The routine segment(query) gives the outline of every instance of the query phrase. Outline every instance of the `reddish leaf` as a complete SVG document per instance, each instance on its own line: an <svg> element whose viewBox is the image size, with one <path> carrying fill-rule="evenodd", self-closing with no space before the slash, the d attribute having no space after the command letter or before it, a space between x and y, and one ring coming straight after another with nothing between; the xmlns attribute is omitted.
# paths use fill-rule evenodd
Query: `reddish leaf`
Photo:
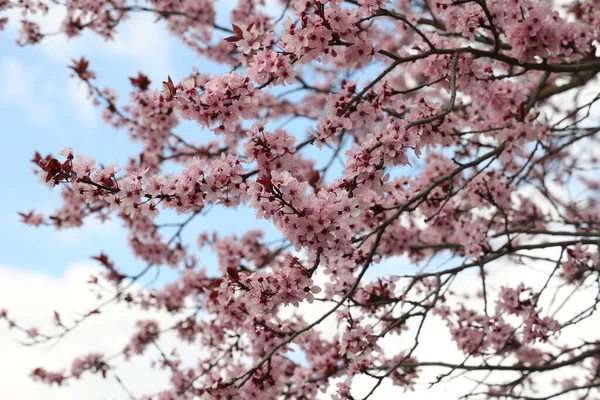
<svg viewBox="0 0 600 400"><path fill-rule="evenodd" d="M223 39L231 43L234 43L242 39L243 37L243 30L238 26L234 24L232 24L233 32L234 30L235 35Z"/></svg>
<svg viewBox="0 0 600 400"><path fill-rule="evenodd" d="M320 179L320 175L318 171L314 170L312 171L311 171L308 182L311 187L316 188L316 184L318 183Z"/></svg>
<svg viewBox="0 0 600 400"><path fill-rule="evenodd" d="M239 280L239 273L237 269L233 267L229 266L228 268L227 266L227 273L232 282L238 282Z"/></svg>
<svg viewBox="0 0 600 400"><path fill-rule="evenodd" d="M232 26L233 30L236 35L237 36L241 38L242 36L243 38L243 30L238 26L234 24L232 24Z"/></svg>
<svg viewBox="0 0 600 400"><path fill-rule="evenodd" d="M224 39L224 40L231 43L234 43L240 40L240 38L236 36L231 36Z"/></svg>
<svg viewBox="0 0 600 400"><path fill-rule="evenodd" d="M92 73L88 70L89 66L89 61L87 60L83 57L82 57L78 60L73 60L72 59L73 63L69 68L73 70L82 80L87 80L93 77L93 73Z"/></svg>
<svg viewBox="0 0 600 400"><path fill-rule="evenodd" d="M130 80L132 85L142 91L146 91L149 87L151 83L151 82L147 76L139 72L137 77L130 77L129 80Z"/></svg>
<svg viewBox="0 0 600 400"><path fill-rule="evenodd" d="M173 96L176 92L176 88L170 76L168 76L168 81L163 81L163 90L165 93L169 93Z"/></svg>

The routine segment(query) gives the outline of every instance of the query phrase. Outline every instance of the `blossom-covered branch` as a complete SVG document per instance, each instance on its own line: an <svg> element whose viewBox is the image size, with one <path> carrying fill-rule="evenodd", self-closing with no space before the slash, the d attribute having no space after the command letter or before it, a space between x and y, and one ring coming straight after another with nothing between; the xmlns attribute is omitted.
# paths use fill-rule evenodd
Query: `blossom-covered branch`
<svg viewBox="0 0 600 400"><path fill-rule="evenodd" d="M52 385L86 377L85 371L114 376L130 398L137 398L116 373L118 360L152 354L171 381L162 393L139 393L143 400L246 398L315 398L326 394L338 399L372 399L388 384L400 392L472 380L455 398L524 399L595 398L600 384L600 339L595 331L580 337L578 327L598 325L600 214L598 89L600 24L600 5L594 0L560 3L525 0L472 0L394 1L372 0L286 1L275 13L256 0L241 0L226 13L210 1L70 1L64 2L0 2L0 13L17 9L22 15L19 44L37 44L47 36L32 18L54 6L66 10L60 33L72 37L89 30L107 39L118 38L117 29L136 13L149 13L166 22L167 29L198 55L231 68L227 74L212 74L191 70L188 75L156 84L141 72L130 80L132 88L128 101L121 101L115 90L99 86L97 74L84 56L70 65L74 78L82 82L105 122L142 145L126 165L105 165L89 155L66 149L32 158L41 182L61 191L64 206L47 216L33 210L20 213L24 223L43 229L76 229L89 217L122 220L133 252L147 267L135 274L122 272L106 253L93 256L105 273L89 280L94 288L110 291L101 304L71 322L56 314L56 332L19 325L18 317L3 311L0 315L30 345L60 340L112 303L168 312L177 322L168 328L153 320L136 321L134 335L118 354L106 356L93 351L75 360L69 374L36 368L31 376ZM279 231L279 240L268 243L263 232L254 230L226 236L214 231L194 232L196 244L217 254L218 266L201 268L188 236L190 222L218 209L249 207ZM178 353L162 350L161 341L167 334L201 347L193 366L185 365ZM136 285L143 275L166 264L179 273L175 281L146 290ZM428 353L427 333L435 323L453 350L452 357ZM179 121L195 121L199 129L183 133ZM181 215L182 221L162 221L170 209ZM220 11L232 27L216 24ZM498 282L507 269L513 272L508 282ZM527 272L532 267L540 273L534 279Z"/></svg>

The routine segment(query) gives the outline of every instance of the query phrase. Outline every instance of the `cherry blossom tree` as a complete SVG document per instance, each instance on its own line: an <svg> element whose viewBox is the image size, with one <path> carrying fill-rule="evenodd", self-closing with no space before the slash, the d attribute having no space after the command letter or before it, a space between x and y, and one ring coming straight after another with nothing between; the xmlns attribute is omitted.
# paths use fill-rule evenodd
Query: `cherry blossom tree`
<svg viewBox="0 0 600 400"><path fill-rule="evenodd" d="M281 13L273 17L262 0L239 0L228 17L229 25L217 24L216 2L205 0L97 0L0 0L0 30L10 18L20 19L19 45L36 45L51 33L73 37L90 31L110 41L131 15L143 13L165 21L169 31L198 56L229 67L230 73L213 75L195 70L178 80L167 77L159 86L142 73L130 79L132 89L125 103L113 89L100 86L92 65L83 57L68 66L103 113L103 120L144 147L127 165L108 165L67 148L32 158L41 182L60 191L64 205L49 215L27 210L21 213L22 221L39 229L78 229L88 218L118 219L127 227L130 250L148 266L135 274L126 273L105 253L92 256L105 272L92 278L91 285L109 284L111 291L98 306L74 320L54 315L56 330L47 332L19 324L18 316L3 310L0 316L31 345L69 339L67 335L91 318L100 318L106 304L167 311L178 321L170 327L148 319L135 322L135 333L118 354L99 354L92 348L60 372L32 366L33 379L57 386L98 373L108 379L121 361L151 353L172 383L160 393L129 394L139 400L373 398L384 385L392 385L395 394L452 384L460 377L474 383L459 395L464 399L591 399L600 398L600 320L596 311L600 297L600 129L598 88L600 25L600 1L486 0L292 0L267 6ZM279 231L281 240L268 242L261 231L251 230L228 237L213 231L195 232L192 243L181 238L189 223L216 208L250 207ZM430 321L439 321L460 357L426 356L428 344L421 339ZM199 348L194 365L185 365L178 352L163 348L161 339L169 333ZM135 285L142 277L166 265L179 273L176 281L148 290ZM51 7L65 10L60 32L44 32L32 17L47 14ZM198 247L211 249L218 257L218 274L209 274L197 256ZM493 275L512 264L512 284L498 285ZM178 124L189 119L199 126L193 135L178 134ZM170 209L181 217L168 223L157 222ZM335 333L321 328L325 320L335 320ZM573 302L575 293L592 293L583 301ZM595 326L584 338L581 326ZM538 269L535 280L524 271Z"/></svg>

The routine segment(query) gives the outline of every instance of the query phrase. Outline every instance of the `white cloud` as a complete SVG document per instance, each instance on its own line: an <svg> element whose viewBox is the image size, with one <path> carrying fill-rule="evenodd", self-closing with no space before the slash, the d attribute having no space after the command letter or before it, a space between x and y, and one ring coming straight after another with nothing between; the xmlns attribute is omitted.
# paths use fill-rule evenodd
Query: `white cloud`
<svg viewBox="0 0 600 400"><path fill-rule="evenodd" d="M53 60L62 64L68 63L74 57L78 55L85 49L91 46L86 46L85 39L81 38L69 39L63 34L54 34L45 37L37 46ZM28 15L28 20L37 23L40 27L41 32L45 34L54 33L59 31L66 14L64 7L56 6L50 6L47 14L43 15L39 13L32 15ZM6 16L10 18L7 29L10 35L16 35L20 27L20 22L22 18L21 13L18 9L13 9L7 11Z"/></svg>
<svg viewBox="0 0 600 400"><path fill-rule="evenodd" d="M114 41L107 42L101 49L107 58L118 59L125 57L136 62L145 73L155 80L160 79L164 79L169 74L173 72L172 59L172 54L170 42L172 39L169 35L164 24L155 22L155 18L149 14L134 15L129 21L120 26L120 32Z"/></svg>
<svg viewBox="0 0 600 400"><path fill-rule="evenodd" d="M0 105L7 107L14 107L19 108L22 112L28 116L28 120L37 125L47 126L53 123L54 119L54 109L49 102L44 99L43 92L39 90L39 85L42 83L45 72L43 67L35 65L28 65L12 57L6 57L0 60Z"/></svg>
<svg viewBox="0 0 600 400"><path fill-rule="evenodd" d="M37 46L61 68L82 56L94 56L94 60L99 59L110 62L113 67L119 66L123 67L124 63L131 61L140 66L154 79L163 78L173 71L171 43L175 40L168 32L163 21L155 22L156 17L148 13L133 13L130 18L119 25L114 40L107 41L90 31L84 31L83 35L70 38L61 33L45 37ZM30 16L29 19L39 24L42 32L47 33L59 32L66 13L62 6L51 6L48 14L44 16L38 15ZM20 15L16 10L8 13L9 19L9 34L16 35L19 28Z"/></svg>
<svg viewBox="0 0 600 400"><path fill-rule="evenodd" d="M70 116L74 114L78 122L84 124L86 128L77 132L90 132L97 124L99 120L99 113L92 104L87 95L87 89L78 82L63 76L52 74L53 69L46 64L27 64L14 57L9 56L0 60L0 105L10 108L17 108L27 118L21 118L37 126L42 126L47 129L56 125L59 109L56 105L64 103L65 98L69 100L71 104L69 108L74 109L75 113L69 112ZM66 90L59 88L66 85Z"/></svg>
<svg viewBox="0 0 600 400"><path fill-rule="evenodd" d="M435 381L438 375L449 372L448 368L432 367L422 368L414 392L403 392L402 388L394 386L386 378L369 399L374 400L385 400L393 398L401 398L405 400L456 399L472 390L476 385L471 378L483 378L483 374L471 373L467 376L455 377L459 372L453 374L453 379L430 387L430 383ZM541 289L554 266L548 263L534 262L531 268L502 260L488 264L486 282L488 294L488 311L494 313L498 290L503 286L515 287L521 282L537 291ZM464 354L460 352L452 339L444 322L437 316L429 315L419 335L419 345L413 354L419 362L445 362L459 365L464 359ZM564 301L565 303L554 316L560 322L565 322L589 306L594 304L597 291L597 287L582 287L571 294L575 286L569 285L563 290L558 291L553 302L552 297L561 282L560 278L551 281L544 295L540 298L539 306L543 307L542 316L552 315ZM582 340L592 341L597 340L597 328L600 324L600 317L596 314L576 325L563 329L558 339L563 344L580 345ZM409 329L398 335L388 335L377 343L392 355L408 350L414 345L414 339L420 320L414 318L408 325ZM452 287L455 291L472 295L481 288L481 279L477 270L461 273ZM554 374L547 374L536 379L541 391L536 396L554 393L556 388L551 384L551 378L566 378L569 373L578 373L580 377L582 372L567 368L558 371ZM331 309L333 303L316 302L310 305L302 304L299 311L309 323ZM377 381L365 375L358 375L352 381L352 392L355 398L363 398ZM448 300L455 307L461 304L468 308L483 311L483 301L475 296L465 299L454 296ZM334 314L317 327L330 339L339 328ZM528 252L539 257L558 257L559 251L548 249ZM335 383L330 386L327 394L321 395L319 399L330 399L329 395L335 392ZM507 373L496 374L494 380L500 381L507 379ZM396 273L393 263L388 265L390 274ZM472 358L466 364L478 364L478 359ZM550 349L543 344L538 344L543 348ZM477 390L486 390L481 385Z"/></svg>
<svg viewBox="0 0 600 400"><path fill-rule="evenodd" d="M91 352L100 352L110 355L120 351L128 341L135 328L134 324L137 319L155 318L166 326L172 320L168 315L127 309L122 306L112 306L101 314L88 320L54 346L43 346L26 347L15 341L23 337L13 330L8 330L3 320L0 326L0 373L3 398L25 400L56 400L109 399L127 398L126 394L112 376L105 380L98 376L85 375L83 381L75 381L61 388L35 383L29 378L29 373L36 367L41 366L53 370L68 369L72 360L76 357ZM63 321L68 322L70 317L93 308L98 301L88 289L87 280L98 269L84 264L76 264L69 267L62 278L53 278L43 274L21 271L15 268L0 266L0 306L9 310L9 315L25 326L45 328L50 327L53 310L60 310ZM155 392L168 386L168 374L152 369L146 357L135 357L130 361L117 368L117 373L131 391L138 395ZM168 350L175 340L165 339L163 343ZM157 354L152 354L153 359L157 359Z"/></svg>
<svg viewBox="0 0 600 400"><path fill-rule="evenodd" d="M120 225L120 221L114 218L104 222L101 221L97 218L93 217L86 219L83 227L75 229L68 229L57 231L55 233L56 241L62 243L71 243L71 244L88 242L92 240L97 240L98 237L106 237L114 234L119 231Z"/></svg>
<svg viewBox="0 0 600 400"><path fill-rule="evenodd" d="M137 319L156 318L165 325L171 320L168 315L130 310L122 306L110 307L101 315L89 320L55 346L49 348L39 347L24 347L14 341L16 333L5 334L6 328L0 324L0 374L3 378L4 393L20 400L78 400L82 398L101 399L126 398L125 394L115 381L92 376L59 389L32 383L28 375L32 368L39 366L58 369L67 368L73 358L90 351L98 351L112 354L120 350L129 339ZM78 312L90 309L97 301L85 283L95 268L84 263L70 266L62 277L57 278L0 266L0 306L10 310L10 314L25 326L49 327L53 310L59 310L64 321ZM414 391L407 393L385 381L370 399L381 400L400 397L405 400L453 399L473 388L473 382L463 377L429 388L428 384L439 374L448 370L440 368L424 368ZM462 355L451 340L443 322L432 315L427 321L421 333L419 346L414 354L421 361L443 361L454 363L462 362ZM132 362L118 366L118 374L135 394L140 395L167 387L167 375L149 368L148 358L134 358ZM543 284L542 264L533 269L497 261L489 269L494 272L488 276L489 290L494 292L506 283L513 286L521 282ZM561 342L571 343L582 338L593 340L600 320L595 316L578 325L564 330L561 334ZM595 299L593 288L583 288L565 305L557 316L561 320L572 315ZM382 339L379 344L394 354L411 347L416 327L414 326L400 335ZM457 289L475 292L481 280L476 273L464 273L457 281ZM311 305L303 305L300 311L310 323L332 306L316 302ZM375 382L366 376L357 376L352 383L355 395L364 395ZM333 315L318 328L330 334L336 332L337 324ZM482 301L471 297L465 306L477 309L482 306ZM196 346L186 355L190 361L199 356L200 348ZM555 304L560 304L570 293L563 290ZM176 340L165 339L165 349L176 345ZM547 295L542 304L546 304L551 299ZM494 306L493 301L489 306L492 313ZM334 383L329 393L336 388Z"/></svg>
<svg viewBox="0 0 600 400"><path fill-rule="evenodd" d="M89 135L97 126L100 119L100 114L99 109L94 106L88 94L88 90L84 83L74 79L69 79L67 92L71 105L75 110L79 121L84 124L86 129L79 130L80 132L84 132Z"/></svg>

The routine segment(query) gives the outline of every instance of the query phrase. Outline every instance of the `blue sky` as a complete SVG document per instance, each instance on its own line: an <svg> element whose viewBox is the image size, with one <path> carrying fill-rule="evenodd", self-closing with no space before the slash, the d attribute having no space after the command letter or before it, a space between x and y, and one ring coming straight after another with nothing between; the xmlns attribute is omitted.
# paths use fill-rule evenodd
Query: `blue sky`
<svg viewBox="0 0 600 400"><path fill-rule="evenodd" d="M168 33L162 22L155 23L150 15L136 15L121 26L116 41L107 43L92 34L70 40L57 36L47 37L39 46L17 47L14 42L17 36L14 24L0 36L0 118L3 122L6 151L0 161L5 178L8 195L0 196L0 241L1 245L0 264L60 276L70 263L87 261L101 250L108 253L127 272L138 270L143 264L134 259L126 244L126 232L117 220L104 224L89 219L83 229L56 231L47 227L33 228L20 224L17 212L34 209L48 213L60 206L59 189L52 190L37 181L31 171L33 166L30 160L35 151L55 154L65 147L73 147L78 154L91 155L104 164L124 164L128 157L139 153L139 145L130 142L125 132L118 132L104 125L100 116L101 110L93 107L82 84L70 76L72 71L67 68L72 59L84 57L90 60L90 68L97 73L97 85L115 88L120 96L120 105L126 104L131 88L128 78L142 72L150 77L153 88L159 88L168 75L177 81L196 67L202 72L217 73L228 71L228 67L219 66L201 59ZM185 230L184 238L194 246L198 232L218 229L223 235L260 228L266 231L268 240L280 237L275 228L264 220L257 221L253 210L243 207L233 211L215 206L208 215L198 219ZM185 121L177 129L178 133L199 142L214 137L193 123ZM315 148L302 150L307 156L316 157L319 167L329 160L330 150L319 151ZM212 269L216 268L214 255L205 250L199 253L200 263ZM299 139L304 140L306 121L296 120L285 126L300 134ZM45 23L45 31L55 31L60 17L51 13ZM228 25L227 13L220 13L218 18L221 25ZM271 12L279 16L281 6L271 6ZM330 178L340 170L336 163L329 173ZM275 121L271 127L279 126L284 121ZM228 2L221 2L219 8L227 7ZM167 273L163 278L173 277Z"/></svg>
<svg viewBox="0 0 600 400"><path fill-rule="evenodd" d="M74 262L87 262L100 251L108 253L118 266L128 272L139 270L144 265L133 257L126 244L127 232L116 219L105 224L91 218L82 229L56 231L47 227L33 228L20 224L17 212L34 209L48 214L60 206L59 189L52 190L37 181L31 171L33 166L30 160L35 151L55 154L65 147L73 147L78 154L91 155L104 164L124 164L128 157L139 152L139 145L130 142L125 132L118 132L104 125L100 116L101 109L93 107L82 84L70 76L72 71L67 68L72 59L84 57L90 60L90 68L97 73L97 84L101 87L108 86L116 89L120 96L120 105L126 104L131 88L128 78L142 72L150 77L153 88L159 88L168 75L177 81L197 66L201 72L217 73L229 70L201 59L166 32L165 26L148 15L134 15L132 19L121 25L116 40L108 43L94 35L89 34L69 40L61 36L46 37L40 46L18 47L14 42L17 36L14 24L0 34L0 118L3 123L2 133L6 150L0 160L0 166L4 172L6 195L0 197L0 264L24 270L39 272L58 277ZM269 222L256 220L254 211L247 208L232 210L214 207L208 215L197 219L184 233L185 241L194 246L198 232L217 230L223 234L242 233L250 229L261 228L266 231L268 240L278 238L279 234ZM212 136L193 123L185 122L177 129L178 133L200 142ZM332 151L306 148L303 153L316 159L319 167L327 162ZM201 264L213 271L216 267L215 257L208 250L198 252ZM293 133L299 132L299 140L304 140L306 120L296 120L285 126ZM52 12L44 22L43 31L55 31L61 17ZM329 180L341 171L337 162L328 174ZM282 6L271 4L270 11L278 16ZM228 25L226 13L221 12L218 23ZM173 274L162 274L159 283L171 278ZM227 7L228 2L221 2L218 8ZM283 121L276 121L272 126L277 126Z"/></svg>
<svg viewBox="0 0 600 400"><path fill-rule="evenodd" d="M100 109L94 108L87 98L84 86L69 76L71 72L67 67L73 58L86 57L98 77L98 85L114 87L121 96L121 105L127 100L131 88L128 78L140 71L149 76L155 89L169 74L176 81L197 66L202 71L218 72L216 66L201 60L176 40L167 34L163 23L154 23L150 16L136 16L120 28L120 35L114 43L106 43L97 37L89 35L68 41L60 37L49 37L39 46L21 48L15 45L16 32L13 25L0 35L0 119L3 123L2 134L5 150L0 160L0 167L4 173L4 196L0 196L0 264L57 276L61 275L70 263L86 261L101 250L105 251L127 272L144 266L134 259L126 244L126 231L116 219L104 225L95 220L88 220L83 229L56 231L47 227L33 228L20 224L17 212L34 209L47 213L60 206L59 189L52 190L40 183L32 173L31 157L36 150L43 154L56 153L65 147L73 147L79 153L93 156L104 164L122 164L139 150L139 145L130 142L125 132L118 132L104 125L100 117ZM200 231L217 229L224 234L243 231L256 227L269 228L271 235L277 233L264 221L255 221L254 214L250 209L228 210L216 208L187 229L186 241L194 245L196 236ZM202 130L193 123L186 123L177 131L201 141ZM214 257L205 250L201 255L201 264L214 266Z"/></svg>

